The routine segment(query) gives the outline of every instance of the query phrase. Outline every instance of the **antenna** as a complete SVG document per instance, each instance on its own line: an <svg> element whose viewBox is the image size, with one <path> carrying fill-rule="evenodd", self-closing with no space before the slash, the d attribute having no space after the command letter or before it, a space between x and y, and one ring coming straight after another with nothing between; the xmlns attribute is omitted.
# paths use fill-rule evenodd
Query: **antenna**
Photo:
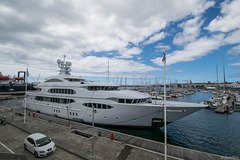
<svg viewBox="0 0 240 160"><path fill-rule="evenodd" d="M70 75L71 70L70 66L71 68L72 63L68 61L65 62L65 60L66 56L64 54L64 59L62 62L59 58L57 61L58 65L60 69L60 75L65 75L63 74Z"/></svg>

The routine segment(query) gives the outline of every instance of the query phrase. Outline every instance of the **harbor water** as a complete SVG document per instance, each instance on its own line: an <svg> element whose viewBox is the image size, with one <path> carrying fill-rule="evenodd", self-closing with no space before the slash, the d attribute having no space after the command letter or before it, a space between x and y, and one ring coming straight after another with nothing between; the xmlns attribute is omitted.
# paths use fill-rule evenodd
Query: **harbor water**
<svg viewBox="0 0 240 160"><path fill-rule="evenodd" d="M167 126L167 143L192 149L221 155L236 158L240 158L240 112L235 112L231 114L220 114L214 113L214 110L205 108L189 115L168 125ZM118 129L114 128L113 130L137 136L157 141L164 142L164 127L160 128L150 129ZM206 93L196 92L196 94L190 95L185 95L184 97L180 97L170 100L177 101L194 102L199 103L210 98L214 95L210 93Z"/></svg>
<svg viewBox="0 0 240 160"><path fill-rule="evenodd" d="M171 144L188 148L206 152L213 153L225 156L231 157L240 158L240 112L235 112L231 114L220 114L214 113L214 111L210 109L203 109L198 111L179 120L167 125L167 138L168 144ZM133 135L157 141L164 142L164 128L142 129L130 129L108 128L109 129ZM208 99L213 96L215 96L210 93L206 93L196 92L196 94L190 95L186 95L172 100L177 101L194 102L198 103ZM22 107L22 99L14 99L12 100L8 100L0 101L0 106L13 106Z"/></svg>

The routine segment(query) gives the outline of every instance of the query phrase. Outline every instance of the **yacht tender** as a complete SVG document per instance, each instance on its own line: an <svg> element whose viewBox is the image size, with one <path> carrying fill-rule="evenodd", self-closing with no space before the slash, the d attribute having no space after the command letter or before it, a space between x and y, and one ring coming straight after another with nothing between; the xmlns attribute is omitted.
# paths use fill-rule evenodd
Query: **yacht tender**
<svg viewBox="0 0 240 160"><path fill-rule="evenodd" d="M47 78L44 82L38 85L39 91L37 92L27 92L27 98L26 107L30 110L47 114L68 119L85 123L92 123L92 116L94 115L94 123L100 125L115 126L153 127L157 125L163 125L164 115L164 106L162 100L152 100L150 95L136 91L118 89L119 85L101 82L89 82L79 77L71 76L70 71L71 62L66 61L62 61L58 59L57 62L60 69L60 73L59 75ZM207 106L205 105L194 103L179 102L167 101L166 105L167 107L167 123L170 123L201 109ZM94 108L94 114L93 113L93 106Z"/></svg>

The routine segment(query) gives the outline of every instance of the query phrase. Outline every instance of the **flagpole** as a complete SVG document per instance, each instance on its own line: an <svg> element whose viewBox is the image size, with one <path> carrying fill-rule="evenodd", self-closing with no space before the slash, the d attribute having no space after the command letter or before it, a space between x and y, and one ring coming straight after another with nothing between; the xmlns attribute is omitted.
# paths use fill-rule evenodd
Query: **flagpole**
<svg viewBox="0 0 240 160"><path fill-rule="evenodd" d="M27 70L25 74L25 98L23 99L25 99L24 103L25 101L24 106L24 125L26 122L26 106L27 96L26 98L27 90L27 83L28 71L28 67Z"/></svg>
<svg viewBox="0 0 240 160"><path fill-rule="evenodd" d="M166 124L167 126L166 120L167 122L166 115L167 117L166 112L166 61L165 46L165 42L164 44L164 49L163 58L162 60L164 64L164 140L165 138L164 143L164 152L165 150L164 155L164 159L167 160L167 128Z"/></svg>

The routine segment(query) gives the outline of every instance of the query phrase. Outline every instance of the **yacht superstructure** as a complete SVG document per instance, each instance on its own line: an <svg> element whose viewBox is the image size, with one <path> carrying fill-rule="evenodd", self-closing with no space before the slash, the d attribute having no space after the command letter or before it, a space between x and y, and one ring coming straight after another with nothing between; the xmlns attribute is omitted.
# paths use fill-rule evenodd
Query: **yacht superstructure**
<svg viewBox="0 0 240 160"><path fill-rule="evenodd" d="M60 73L59 75L47 78L44 82L38 85L39 91L37 92L27 92L27 109L51 115L68 119L85 123L92 123L92 112L94 106L94 118L95 124L111 126L124 126L147 127L153 127L156 121L159 125L163 124L163 101L160 100L152 101L151 97L149 94L136 91L126 90L120 90L118 85L110 83L100 82L89 82L79 77L71 76L70 71L71 62L66 61L57 60L58 65L60 68ZM205 105L193 103L167 101L167 122L170 123L205 107Z"/></svg>

